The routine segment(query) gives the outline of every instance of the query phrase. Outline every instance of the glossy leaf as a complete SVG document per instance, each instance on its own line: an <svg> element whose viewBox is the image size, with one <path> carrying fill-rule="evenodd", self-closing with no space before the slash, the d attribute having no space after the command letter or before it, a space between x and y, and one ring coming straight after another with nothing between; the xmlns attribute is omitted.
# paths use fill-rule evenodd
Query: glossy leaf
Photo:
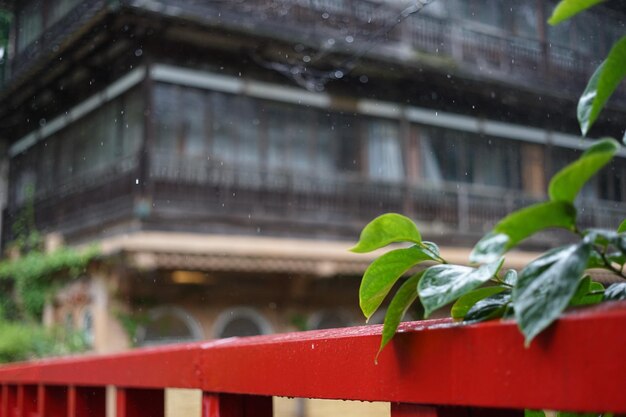
<svg viewBox="0 0 626 417"><path fill-rule="evenodd" d="M513 269L510 269L505 272L503 279L504 283L513 286L517 283L518 277L517 271Z"/></svg>
<svg viewBox="0 0 626 417"><path fill-rule="evenodd" d="M617 230L618 233L626 233L626 218L620 225Z"/></svg>
<svg viewBox="0 0 626 417"><path fill-rule="evenodd" d="M604 295L604 300L609 301L626 300L626 283L622 282L612 284L605 290Z"/></svg>
<svg viewBox="0 0 626 417"><path fill-rule="evenodd" d="M524 412L524 417L546 417L545 412L542 410L531 410L525 409Z"/></svg>
<svg viewBox="0 0 626 417"><path fill-rule="evenodd" d="M455 319L463 319L474 305L481 300L496 294L500 293L505 290L506 287L494 286L490 287L478 288L464 295L457 300L452 307L451 312L451 317Z"/></svg>
<svg viewBox="0 0 626 417"><path fill-rule="evenodd" d="M533 338L558 318L562 311L566 308L576 291L580 279L586 267L591 250L591 246L587 241L555 249L530 263L521 271L517 285L513 290L513 304L518 325L525 336L527 346Z"/></svg>
<svg viewBox="0 0 626 417"><path fill-rule="evenodd" d="M603 416L603 414L601 413L583 413L563 412L557 412L557 417L596 417Z"/></svg>
<svg viewBox="0 0 626 417"><path fill-rule="evenodd" d="M548 228L555 227L570 229L574 227L576 218L576 210L570 202L550 201L530 206L512 213L503 219L486 235L476 244L470 255L470 261L476 263L492 262L498 259L508 250L535 233Z"/></svg>
<svg viewBox="0 0 626 417"><path fill-rule="evenodd" d="M425 317L427 317L435 310L453 301L486 282L496 274L503 263L503 258L498 261L476 268L448 264L432 266L426 270L418 285L418 292L425 311Z"/></svg>
<svg viewBox="0 0 626 417"><path fill-rule="evenodd" d="M626 35L614 44L607 57L603 63L599 66L591 77L585 89L578 102L577 111L578 120L581 128L582 134L586 135L600 113L605 104L624 78L626 75L626 46Z"/></svg>
<svg viewBox="0 0 626 417"><path fill-rule="evenodd" d="M574 16L575 15L595 5L600 3L605 0L562 0L556 7L548 21L549 25L555 25Z"/></svg>
<svg viewBox="0 0 626 417"><path fill-rule="evenodd" d="M602 284L591 280L591 277L587 275L581 279L574 295L570 301L569 306L577 306L590 305L600 303L603 299L603 294L604 288Z"/></svg>
<svg viewBox="0 0 626 417"><path fill-rule="evenodd" d="M549 186L549 192L550 200L573 203L580 190L588 180L609 162L618 150L620 145L613 139L608 138L596 142L583 153L578 159L561 170L551 179Z"/></svg>
<svg viewBox="0 0 626 417"><path fill-rule="evenodd" d="M423 274L423 271L422 271L414 275L401 285L391 301L386 313L384 321L382 336L379 352L380 353L393 337L401 321L409 307L414 303L418 296L416 289L419 281Z"/></svg>
<svg viewBox="0 0 626 417"><path fill-rule="evenodd" d="M360 253L370 252L388 245L395 242L404 242L421 243L421 236L415 224L408 218L399 214L389 213L377 217L364 227L361 233L359 241L350 251Z"/></svg>
<svg viewBox="0 0 626 417"><path fill-rule="evenodd" d="M409 248L393 250L384 254L371 263L365 272L360 285L359 295L360 307L367 320L373 315L398 279L414 266L421 262L433 259L430 252L426 252L422 247L414 246Z"/></svg>
<svg viewBox="0 0 626 417"><path fill-rule="evenodd" d="M465 320L471 322L479 322L502 317L511 300L511 294L509 290L486 298L476 303L468 312L465 317Z"/></svg>

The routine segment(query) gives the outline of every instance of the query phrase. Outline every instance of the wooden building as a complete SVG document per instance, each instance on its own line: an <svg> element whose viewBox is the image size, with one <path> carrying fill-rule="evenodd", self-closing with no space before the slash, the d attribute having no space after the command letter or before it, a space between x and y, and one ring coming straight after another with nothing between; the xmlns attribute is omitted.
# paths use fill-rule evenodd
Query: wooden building
<svg viewBox="0 0 626 417"><path fill-rule="evenodd" d="M210 1L150 0L26 0L2 2L15 13L0 99L0 133L9 169L3 220L3 242L12 240L11 224L26 202L28 187L34 187L36 225L41 232L77 246L98 242L107 262L61 292L45 313L48 320L86 329L98 352L165 342L349 325L362 322L356 307L359 278L371 258L346 252L365 223L385 211L401 212L415 219L426 238L440 243L446 256L464 263L472 244L507 212L544 198L548 179L590 142L580 138L575 117L576 101L587 79L622 32L626 18L624 1L614 0L556 28L545 23L555 1L441 0L411 14L411 3L398 0L289 0ZM583 223L615 228L626 214L626 153L622 153L583 193ZM626 109L624 89L618 92L590 136L622 136ZM552 232L533 239L508 259L511 266L520 266L537 252L568 238ZM125 336L119 318L141 320L133 341Z"/></svg>

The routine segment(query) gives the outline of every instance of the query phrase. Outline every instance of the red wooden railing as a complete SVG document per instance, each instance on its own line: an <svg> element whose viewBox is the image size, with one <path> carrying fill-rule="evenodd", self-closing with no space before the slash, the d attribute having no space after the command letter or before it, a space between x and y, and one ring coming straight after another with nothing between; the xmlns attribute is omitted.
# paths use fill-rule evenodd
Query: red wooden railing
<svg viewBox="0 0 626 417"><path fill-rule="evenodd" d="M164 387L195 388L203 391L203 417L272 416L272 396L303 397L391 402L391 416L467 416L522 415L523 408L626 413L626 303L614 303L571 313L525 348L522 337L513 322L491 322L475 325L459 325L444 319L402 324L401 332L375 363L381 328L377 326L232 339L137 350L115 355L77 357L46 360L0 367L1 400L0 415L4 417L105 416L105 386L116 386L117 417L164 416Z"/></svg>

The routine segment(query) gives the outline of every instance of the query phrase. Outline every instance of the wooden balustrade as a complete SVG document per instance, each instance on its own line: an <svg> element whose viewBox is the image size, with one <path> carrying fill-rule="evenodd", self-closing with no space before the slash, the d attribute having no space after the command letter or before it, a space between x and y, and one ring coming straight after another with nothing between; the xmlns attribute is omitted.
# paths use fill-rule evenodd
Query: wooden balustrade
<svg viewBox="0 0 626 417"><path fill-rule="evenodd" d="M142 349L112 355L71 357L0 366L0 417L105 416L106 386L116 386L117 417L164 416L164 388L196 388L204 392L202 400L203 417L272 416L272 396L280 396L391 402L391 417L428 416L521 416L524 408L589 412L608 411L625 414L626 364L626 304L618 302L575 311L561 319L526 347L514 322L497 321L471 325L455 323L447 319L404 323L392 344L374 361L380 339L381 326L373 326L229 339Z"/></svg>

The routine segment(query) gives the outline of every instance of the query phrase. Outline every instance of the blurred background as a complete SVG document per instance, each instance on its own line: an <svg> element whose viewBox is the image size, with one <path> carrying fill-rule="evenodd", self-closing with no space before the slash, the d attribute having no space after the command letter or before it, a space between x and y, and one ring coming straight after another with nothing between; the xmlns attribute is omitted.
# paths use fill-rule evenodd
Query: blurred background
<svg viewBox="0 0 626 417"><path fill-rule="evenodd" d="M400 212L414 219L426 240L437 241L445 258L465 264L472 245L506 213L545 198L549 177L579 154L592 139L581 139L575 114L577 100L591 74L626 28L626 1L612 0L554 28L545 23L557 1L467 0L408 1L404 0L0 0L0 177L1 231L4 260L0 265L1 317L0 362L81 351L104 353L142 346L365 324L357 305L360 276L374 256L348 253L366 222L385 212ZM626 212L626 153L622 153L585 188L580 202L584 224L615 229ZM589 136L622 138L626 107L626 90L620 88ZM520 267L543 250L568 239L567 234L556 232L536 236L506 258L509 267ZM300 416L328 414L302 401L284 405L285 412ZM406 319L421 319L422 313L417 306ZM381 324L384 311L370 321Z"/></svg>

